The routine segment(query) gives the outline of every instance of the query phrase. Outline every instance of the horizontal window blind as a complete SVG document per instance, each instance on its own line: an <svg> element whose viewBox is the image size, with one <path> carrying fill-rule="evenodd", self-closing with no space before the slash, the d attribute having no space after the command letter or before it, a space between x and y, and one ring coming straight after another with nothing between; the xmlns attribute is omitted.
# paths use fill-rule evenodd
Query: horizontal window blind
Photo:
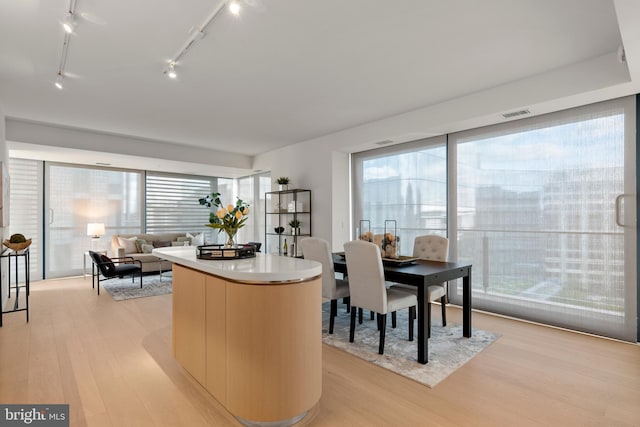
<svg viewBox="0 0 640 427"><path fill-rule="evenodd" d="M209 209L199 204L198 200L206 195L216 191L218 178L166 174L147 172L146 177L146 233L186 232L195 233L204 232L207 240L215 239L214 231L204 225L208 223Z"/></svg>
<svg viewBox="0 0 640 427"><path fill-rule="evenodd" d="M19 233L33 240L30 249L30 280L42 280L42 250L43 246L42 231L42 175L43 165L42 161L14 158L10 158L8 163L10 176L10 205L9 232L4 235L8 239L11 234ZM21 263L18 271L23 272L24 267ZM24 262L24 258L18 257L19 263Z"/></svg>

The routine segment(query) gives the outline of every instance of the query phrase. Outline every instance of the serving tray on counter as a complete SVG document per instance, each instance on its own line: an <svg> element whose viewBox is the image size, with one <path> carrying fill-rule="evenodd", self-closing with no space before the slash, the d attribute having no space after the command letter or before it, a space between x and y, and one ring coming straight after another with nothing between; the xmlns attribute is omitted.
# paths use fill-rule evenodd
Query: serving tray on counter
<svg viewBox="0 0 640 427"><path fill-rule="evenodd" d="M250 258L256 256L256 247L253 245L238 245L231 247L226 247L222 244L213 244L211 245L207 245L197 246L196 255L198 259L213 260L228 260Z"/></svg>

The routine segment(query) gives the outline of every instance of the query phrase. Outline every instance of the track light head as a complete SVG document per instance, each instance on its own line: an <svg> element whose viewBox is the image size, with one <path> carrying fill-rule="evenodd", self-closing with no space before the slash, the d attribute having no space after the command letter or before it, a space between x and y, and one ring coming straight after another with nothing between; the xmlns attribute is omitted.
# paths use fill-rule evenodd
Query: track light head
<svg viewBox="0 0 640 427"><path fill-rule="evenodd" d="M74 14L70 11L69 11L62 24L63 27L65 32L69 34L73 33L76 25L76 22Z"/></svg>
<svg viewBox="0 0 640 427"><path fill-rule="evenodd" d="M59 72L57 76L56 80L54 84L57 89L61 90L64 88L63 83L64 79L62 74Z"/></svg>
<svg viewBox="0 0 640 427"><path fill-rule="evenodd" d="M163 72L167 77L171 79L175 79L177 78L177 74L175 70L175 62L171 61L168 65L163 71Z"/></svg>
<svg viewBox="0 0 640 427"><path fill-rule="evenodd" d="M240 11L240 7L239 3L236 0L232 0L229 4L229 11L234 15L238 16Z"/></svg>

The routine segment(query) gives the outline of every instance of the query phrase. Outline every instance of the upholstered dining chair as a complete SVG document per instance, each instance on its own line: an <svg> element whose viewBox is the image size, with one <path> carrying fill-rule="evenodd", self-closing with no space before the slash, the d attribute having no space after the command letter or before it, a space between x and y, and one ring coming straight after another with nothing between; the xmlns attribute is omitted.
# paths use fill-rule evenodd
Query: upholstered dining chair
<svg viewBox="0 0 640 427"><path fill-rule="evenodd" d="M436 235L425 235L416 237L414 241L413 256L420 259L426 260L446 262L448 258L449 244L448 238ZM430 338L431 326L431 302L440 299L442 315L442 325L446 327L447 283L432 285L428 287L427 292L428 301L426 314L429 322L428 335ZM407 292L411 292L417 295L417 288L413 286L400 284L393 284L391 288L400 289Z"/></svg>
<svg viewBox="0 0 640 427"><path fill-rule="evenodd" d="M140 260L135 260L131 257L110 258L97 252L88 251L94 265L92 268L92 285L95 285L97 278L97 293L100 294L100 282L117 277L121 277L131 275L132 283L134 283L135 274L139 274L140 278L140 288L143 288L142 279L142 264ZM100 279L101 275L104 279Z"/></svg>
<svg viewBox="0 0 640 427"><path fill-rule="evenodd" d="M333 334L335 318L337 315L337 303L340 298L349 298L349 288L348 281L336 278L332 256L329 244L326 240L315 237L308 237L300 241L300 245L302 252L304 258L316 261L322 263L322 296L330 300L330 316L329 333Z"/></svg>
<svg viewBox="0 0 640 427"><path fill-rule="evenodd" d="M385 335L387 314L405 308L409 308L409 341L413 341L413 321L417 304L417 299L415 295L398 289L386 289L384 273L380 250L376 244L359 240L344 243L345 256L349 280L349 286L351 303L350 342L354 342L356 319L356 307L370 310L377 313L378 325L380 331L379 354L384 354Z"/></svg>

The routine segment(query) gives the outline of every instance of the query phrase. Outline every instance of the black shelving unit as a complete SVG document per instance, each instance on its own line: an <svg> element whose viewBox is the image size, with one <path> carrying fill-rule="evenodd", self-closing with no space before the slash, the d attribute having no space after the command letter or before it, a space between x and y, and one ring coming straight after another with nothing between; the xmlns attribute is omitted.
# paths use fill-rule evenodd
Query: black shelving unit
<svg viewBox="0 0 640 427"><path fill-rule="evenodd" d="M7 260L7 279L9 288L7 305L14 307L10 310L0 310L0 328L3 324L2 318L4 314L22 311L26 311L26 320L29 321L29 296L30 292L29 263L29 248L17 252L10 249L6 249L0 253L0 289L2 286L2 271L5 257ZM24 257L24 283L20 284L19 275L19 258ZM20 306L20 289L24 289L24 306ZM15 272L15 281L12 285L12 272ZM12 289L15 290L12 296Z"/></svg>
<svg viewBox="0 0 640 427"><path fill-rule="evenodd" d="M264 253L276 253L280 255L293 256L301 256L301 251L298 244L299 239L303 237L307 237L312 235L311 207L311 190L299 189L292 189L290 190L265 192L265 240ZM294 231L289 224L290 221L295 219L301 223L299 230ZM289 253L284 254L284 244L286 238ZM276 231L276 227L282 227L282 234Z"/></svg>

